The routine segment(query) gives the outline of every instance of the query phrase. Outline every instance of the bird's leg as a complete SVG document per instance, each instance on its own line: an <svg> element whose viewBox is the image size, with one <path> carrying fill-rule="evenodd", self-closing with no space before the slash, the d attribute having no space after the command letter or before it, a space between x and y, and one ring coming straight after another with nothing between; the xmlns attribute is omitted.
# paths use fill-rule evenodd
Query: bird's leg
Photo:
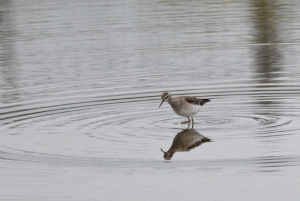
<svg viewBox="0 0 300 201"><path fill-rule="evenodd" d="M183 122L180 123L182 124L189 123L190 122L190 118L188 117L187 116L188 120L189 121Z"/></svg>
<svg viewBox="0 0 300 201"><path fill-rule="evenodd" d="M192 127L194 125L194 121L192 117L191 116L192 122Z"/></svg>

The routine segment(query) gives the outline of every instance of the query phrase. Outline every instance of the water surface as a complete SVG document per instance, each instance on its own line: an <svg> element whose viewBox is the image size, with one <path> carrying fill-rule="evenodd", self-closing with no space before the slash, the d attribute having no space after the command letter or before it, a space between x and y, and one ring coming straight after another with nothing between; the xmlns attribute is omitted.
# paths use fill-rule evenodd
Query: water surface
<svg viewBox="0 0 300 201"><path fill-rule="evenodd" d="M120 1L40 1L0 0L0 83L1 89L0 200L181 200L185 199L224 200L299 200L300 174L300 134L300 56L300 8L297 1L254 0L242 1ZM161 94L166 91L174 96L187 95L211 99L195 117L195 129L179 123L187 119L175 114L166 102L159 108ZM171 160L164 160L161 148L166 151L170 148L175 137L187 132L210 139L211 142L199 143L188 151L183 148L175 153Z"/></svg>

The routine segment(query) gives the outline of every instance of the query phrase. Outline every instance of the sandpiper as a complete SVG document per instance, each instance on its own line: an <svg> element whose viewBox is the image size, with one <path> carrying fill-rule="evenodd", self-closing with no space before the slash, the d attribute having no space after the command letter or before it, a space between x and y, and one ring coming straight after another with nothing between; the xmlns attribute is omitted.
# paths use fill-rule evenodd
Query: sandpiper
<svg viewBox="0 0 300 201"><path fill-rule="evenodd" d="M193 116L200 110L201 106L210 101L210 99L199 99L195 97L185 96L181 96L174 98L167 92L164 92L161 96L162 101L159 107L163 104L164 101L168 102L171 106L175 113L181 116L186 116L188 119L188 121L180 123L190 123L190 117L192 120L192 124L194 124Z"/></svg>
<svg viewBox="0 0 300 201"><path fill-rule="evenodd" d="M175 152L180 152L189 151L194 148L199 146L203 143L212 141L210 139L205 137L198 132L197 130L193 129L185 129L177 134L174 139L172 145L168 151L166 152L161 149L161 150L164 154L164 158L167 160L170 160L173 156Z"/></svg>

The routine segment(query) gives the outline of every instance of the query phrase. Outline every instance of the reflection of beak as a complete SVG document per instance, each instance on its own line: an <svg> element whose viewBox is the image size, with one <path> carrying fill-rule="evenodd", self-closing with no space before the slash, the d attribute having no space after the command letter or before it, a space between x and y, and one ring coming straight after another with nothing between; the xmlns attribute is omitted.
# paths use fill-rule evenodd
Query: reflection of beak
<svg viewBox="0 0 300 201"><path fill-rule="evenodd" d="M161 151L169 157L170 157L168 153L167 155L167 152L164 152L161 148Z"/></svg>
<svg viewBox="0 0 300 201"><path fill-rule="evenodd" d="M159 107L159 109L161 105L162 105L166 98L164 98L161 103Z"/></svg>

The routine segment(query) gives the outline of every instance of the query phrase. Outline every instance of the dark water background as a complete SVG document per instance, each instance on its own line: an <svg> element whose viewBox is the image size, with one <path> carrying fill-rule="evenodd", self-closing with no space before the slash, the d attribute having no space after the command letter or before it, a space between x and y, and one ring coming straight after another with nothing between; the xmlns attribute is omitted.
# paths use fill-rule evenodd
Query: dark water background
<svg viewBox="0 0 300 201"><path fill-rule="evenodd" d="M300 1L258 0L227 1L205 0L176 1L172 0L150 1L120 1L78 0L66 1L0 0L0 73L1 101L0 180L0 200L188 200L281 200L298 201L300 197L300 66ZM160 147L168 151L177 133L190 132L187 125L180 124L185 118L177 116L166 102L159 110L160 96L165 90L174 96L187 95L211 99L195 117L195 133L211 140L187 152L176 152L171 161L164 160Z"/></svg>

